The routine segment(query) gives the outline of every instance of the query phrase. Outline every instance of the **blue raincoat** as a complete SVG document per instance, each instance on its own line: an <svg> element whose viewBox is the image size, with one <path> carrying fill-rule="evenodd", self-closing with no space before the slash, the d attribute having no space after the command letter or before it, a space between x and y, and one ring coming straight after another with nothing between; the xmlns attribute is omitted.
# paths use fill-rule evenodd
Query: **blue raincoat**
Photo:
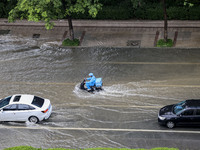
<svg viewBox="0 0 200 150"><path fill-rule="evenodd" d="M94 75L91 77L86 79L90 81L86 82L86 86L88 90L91 90L91 87L95 85L96 79Z"/></svg>

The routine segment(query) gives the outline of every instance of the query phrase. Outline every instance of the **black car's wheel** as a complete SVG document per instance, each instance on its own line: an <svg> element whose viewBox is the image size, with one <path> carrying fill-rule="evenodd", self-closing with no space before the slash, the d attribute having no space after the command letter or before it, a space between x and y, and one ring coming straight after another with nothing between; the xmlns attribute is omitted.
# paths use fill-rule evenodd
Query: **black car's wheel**
<svg viewBox="0 0 200 150"><path fill-rule="evenodd" d="M175 127L175 123L172 121L168 121L166 125L167 127L171 129Z"/></svg>
<svg viewBox="0 0 200 150"><path fill-rule="evenodd" d="M39 122L39 119L35 116L31 116L30 118L29 116L29 120L28 118L29 122L34 123L35 123L35 124Z"/></svg>

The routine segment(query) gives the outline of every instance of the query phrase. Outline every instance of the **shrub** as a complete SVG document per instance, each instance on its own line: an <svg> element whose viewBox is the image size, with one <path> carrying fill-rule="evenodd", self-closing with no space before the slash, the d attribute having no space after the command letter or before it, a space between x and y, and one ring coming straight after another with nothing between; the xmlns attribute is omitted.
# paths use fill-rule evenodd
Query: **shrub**
<svg viewBox="0 0 200 150"><path fill-rule="evenodd" d="M138 8L134 11L134 14L135 18L140 19L156 20L160 20L163 19L163 9L161 5L156 4L152 4L150 5L146 5L142 7Z"/></svg>
<svg viewBox="0 0 200 150"><path fill-rule="evenodd" d="M168 8L167 7L167 12L168 20L199 20L200 18L200 6L192 7L188 8L188 7L181 6L183 7L177 6L172 6ZM135 10L134 11L134 18L139 19L157 20L163 20L163 9L161 5L155 4L148 4L150 5L145 5L142 7L138 8Z"/></svg>
<svg viewBox="0 0 200 150"><path fill-rule="evenodd" d="M164 40L165 39L160 39L157 43L157 47L172 47L173 45L173 41L170 39L168 39L166 43Z"/></svg>
<svg viewBox="0 0 200 150"><path fill-rule="evenodd" d="M111 7L105 7L101 10L100 10L95 19L105 19L118 20L127 19L131 19L133 14L133 13L132 9L124 7L118 6L115 6Z"/></svg>
<svg viewBox="0 0 200 150"><path fill-rule="evenodd" d="M198 7L191 7L188 12L188 19L191 20L200 20L200 6Z"/></svg>
<svg viewBox="0 0 200 150"><path fill-rule="evenodd" d="M146 11L146 13L147 19L154 20L161 20L159 19L163 18L163 11L161 7L157 7L155 8L148 8Z"/></svg>
<svg viewBox="0 0 200 150"><path fill-rule="evenodd" d="M72 18L77 19L97 19L102 20L106 19L115 20L120 20L129 19L133 18L133 12L131 8L124 7L120 6L106 6L102 8L103 9L99 11L96 17L97 18L92 18L87 11L83 14L79 13L80 14L74 14L73 13Z"/></svg>
<svg viewBox="0 0 200 150"><path fill-rule="evenodd" d="M79 46L80 42L79 39L70 40L69 38L67 39L66 39L62 42L62 46Z"/></svg>
<svg viewBox="0 0 200 150"><path fill-rule="evenodd" d="M184 7L171 7L167 9L167 13L169 21L170 20L175 19L175 20L179 19L180 20L184 20L188 19L188 8Z"/></svg>

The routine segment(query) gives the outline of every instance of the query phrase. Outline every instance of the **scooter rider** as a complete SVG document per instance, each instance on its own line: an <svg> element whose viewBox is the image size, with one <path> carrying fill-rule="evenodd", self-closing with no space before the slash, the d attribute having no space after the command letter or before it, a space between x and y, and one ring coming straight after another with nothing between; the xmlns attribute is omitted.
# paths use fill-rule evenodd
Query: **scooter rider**
<svg viewBox="0 0 200 150"><path fill-rule="evenodd" d="M94 75L92 74L94 73L89 73L89 78L86 78L86 80L88 80L86 83L87 90L89 91L93 90L90 88L93 87L95 84L96 79Z"/></svg>

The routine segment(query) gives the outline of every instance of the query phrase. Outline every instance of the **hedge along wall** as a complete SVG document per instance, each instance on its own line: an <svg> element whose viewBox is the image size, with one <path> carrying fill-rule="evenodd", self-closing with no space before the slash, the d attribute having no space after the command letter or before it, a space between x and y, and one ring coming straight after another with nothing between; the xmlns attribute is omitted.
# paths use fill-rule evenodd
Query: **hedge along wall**
<svg viewBox="0 0 200 150"><path fill-rule="evenodd" d="M138 19L151 20L163 20L163 10L162 6L158 5L150 5L139 8L135 10L130 6L129 7L115 6L104 6L99 12L95 18L90 17L87 13L83 14L78 14L80 15L74 14L73 17L75 19L97 19L102 20L106 19L117 20ZM172 6L167 9L168 20L200 20L200 6L196 7L178 7Z"/></svg>
<svg viewBox="0 0 200 150"><path fill-rule="evenodd" d="M89 12L85 11L85 14L73 14L72 18L77 19L92 19L107 20L105 19L114 20L137 19L154 20L163 20L163 10L162 6L158 0L143 0L144 2L140 7L134 10L132 6L131 0L100 0L103 5L102 10L100 10L96 17L97 18L93 18L87 13ZM168 0L167 9L168 19L171 20L200 20L200 5L196 5L192 7L184 6L183 5L183 1L176 0L176 1L172 0ZM1 0L0 3L0 18L7 18L8 16L9 11L16 5L17 1L18 0Z"/></svg>
<svg viewBox="0 0 200 150"><path fill-rule="evenodd" d="M169 7L167 10L168 19L171 20L200 20L200 6L196 7L189 7L191 8L183 7ZM140 8L134 11L134 17L137 19L157 20L163 20L163 8L161 6L158 6L154 7L148 7Z"/></svg>
<svg viewBox="0 0 200 150"><path fill-rule="evenodd" d="M0 0L0 18L7 18L10 10L14 8L17 3L17 0L9 0L11 1L5 0Z"/></svg>

